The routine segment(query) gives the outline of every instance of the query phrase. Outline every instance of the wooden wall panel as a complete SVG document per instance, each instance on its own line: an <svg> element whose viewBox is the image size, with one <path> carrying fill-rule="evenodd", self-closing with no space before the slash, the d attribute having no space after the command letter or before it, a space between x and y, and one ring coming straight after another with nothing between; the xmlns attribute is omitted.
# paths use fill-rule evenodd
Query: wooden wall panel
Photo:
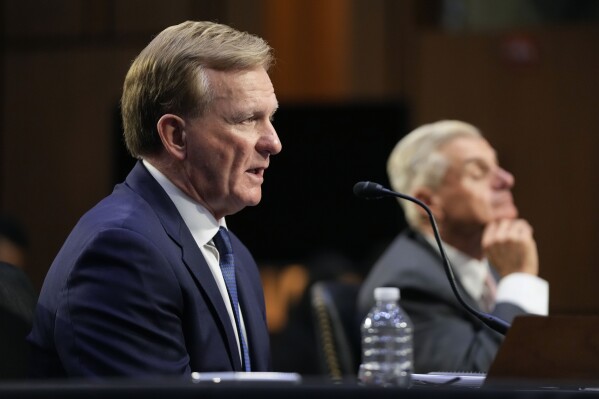
<svg viewBox="0 0 599 399"><path fill-rule="evenodd" d="M276 50L277 62L271 73L279 101L321 101L342 100L350 94L350 77L348 65L350 61L350 2L343 0L332 0L324 2L317 0L265 0L265 37Z"/></svg>
<svg viewBox="0 0 599 399"><path fill-rule="evenodd" d="M57 0L44 2L40 2L35 0L21 0L19 1L3 1L2 5L4 9L5 20L3 21L4 27L4 34L8 37L27 37L58 36L66 36L85 31L85 26L83 17L85 8L87 7L85 3L77 0Z"/></svg>
<svg viewBox="0 0 599 399"><path fill-rule="evenodd" d="M599 191L597 187L598 172L596 154L599 147L599 116L595 109L599 99L599 81L595 78L599 67L599 31L595 28L572 28L559 30L527 32L522 36L536 55L524 62L516 62L505 55L505 46L512 39L498 34L450 35L430 32L421 36L418 45L418 72L414 100L415 124L448 118L462 119L479 126L498 150L501 162L516 175L515 196L522 215L533 223L540 251L541 274L551 282L551 309L553 313L586 313L599 311L599 298L595 294L599 275L595 247L599 236L597 229Z"/></svg>
<svg viewBox="0 0 599 399"><path fill-rule="evenodd" d="M56 52L49 54L21 54L11 56L5 64L7 78L4 82L6 101L4 109L4 143L7 150L3 155L3 203L6 210L19 216L28 229L32 240L29 263L32 277L36 285L40 284L46 270L68 233L80 216L111 189L111 177L112 142L115 131L113 115L121 90L120 82L132 53L122 57L112 52L79 50L66 53Z"/></svg>
<svg viewBox="0 0 599 399"><path fill-rule="evenodd" d="M193 2L185 1L140 0L132 0L118 1L114 1L114 20L115 32L122 34L150 34L147 41L168 26L180 23L192 18L191 14ZM204 2L210 5L211 2Z"/></svg>
<svg viewBox="0 0 599 399"><path fill-rule="evenodd" d="M359 0L175 0L165 3L158 0L59 0L48 2L24 0L2 2L3 42L0 203L2 209L23 217L32 237L32 278L39 284L60 245L79 216L111 189L114 111L128 63L162 27L188 19L214 19L263 36L274 46L278 61L273 70L273 79L280 102L344 102L363 99L408 101L413 126L443 118L465 119L481 127L498 149L502 163L517 175L516 198L523 215L533 223L541 252L542 275L551 281L551 312L598 312L599 298L593 293L599 270L594 259L594 243L599 239L597 201L599 114L595 110L598 101L599 33L596 27L526 32L524 36L537 52L533 62L518 63L505 57L506 37L496 33L461 35L419 31L414 1L372 0L366 5Z"/></svg>

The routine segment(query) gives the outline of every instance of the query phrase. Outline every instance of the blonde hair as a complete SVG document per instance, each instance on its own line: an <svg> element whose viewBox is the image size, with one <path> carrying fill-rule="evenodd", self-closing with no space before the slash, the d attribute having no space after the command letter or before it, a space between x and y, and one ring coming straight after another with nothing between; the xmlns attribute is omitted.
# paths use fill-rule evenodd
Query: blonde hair
<svg viewBox="0 0 599 399"><path fill-rule="evenodd" d="M448 165L448 160L438 151L443 145L458 137L482 137L480 131L472 125L464 122L453 120L443 120L434 123L422 125L408 134L397 143L390 155L387 162L387 171L391 187L396 191L411 195L420 187L437 188L445 175ZM410 226L417 228L422 220L415 204L400 200L400 204L403 208L407 222Z"/></svg>
<svg viewBox="0 0 599 399"><path fill-rule="evenodd" d="M212 92L205 72L206 68L223 71L249 69L262 66L267 71L273 62L272 48L262 39L246 32L240 32L226 25L202 21L198 22L188 21L177 25L168 27L155 37L141 52L133 62L125 78L121 103L125 143L132 156L140 158L144 155L161 152L162 145L156 129L157 122L163 114L172 113L184 117L201 116L212 100Z"/></svg>

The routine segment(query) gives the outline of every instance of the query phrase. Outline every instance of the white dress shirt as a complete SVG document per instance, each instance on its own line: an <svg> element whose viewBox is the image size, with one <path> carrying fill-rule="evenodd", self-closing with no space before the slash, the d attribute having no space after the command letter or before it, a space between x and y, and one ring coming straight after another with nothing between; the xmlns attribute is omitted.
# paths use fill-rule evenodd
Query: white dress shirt
<svg viewBox="0 0 599 399"><path fill-rule="evenodd" d="M226 285L220 268L218 251L212 240L214 236L218 231L220 226L226 227L226 222L224 218L217 220L214 217L207 209L192 199L173 184L166 176L144 159L143 163L150 173L166 192L173 202L191 233L195 241L202 253L211 271L227 309L234 331L238 347L240 358L242 360L241 348L232 306ZM242 333L247 337L241 309L239 309L239 314Z"/></svg>

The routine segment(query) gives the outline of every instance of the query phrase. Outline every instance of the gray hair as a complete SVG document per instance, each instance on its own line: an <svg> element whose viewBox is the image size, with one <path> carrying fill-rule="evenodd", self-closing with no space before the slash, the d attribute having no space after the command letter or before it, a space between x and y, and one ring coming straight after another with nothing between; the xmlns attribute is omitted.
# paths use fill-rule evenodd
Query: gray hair
<svg viewBox="0 0 599 399"><path fill-rule="evenodd" d="M138 158L144 155L158 153L163 147L156 128L157 122L162 115L169 113L191 117L201 116L212 100L213 94L205 72L206 68L222 71L250 69L256 67L262 67L267 71L273 62L272 49L263 39L245 32L238 31L226 25L202 21L198 22L189 21L167 28L157 35L141 52L133 62L127 74L124 85L121 103L125 142L131 155Z"/></svg>
<svg viewBox="0 0 599 399"><path fill-rule="evenodd" d="M448 161L439 151L441 147L450 141L458 137L482 137L480 131L472 125L464 122L453 120L443 120L437 122L420 126L401 139L392 150L387 162L387 171L391 187L396 191L411 195L420 187L435 189L439 186L447 171ZM405 214L406 220L411 227L418 228L421 218L416 205L403 200L399 200Z"/></svg>

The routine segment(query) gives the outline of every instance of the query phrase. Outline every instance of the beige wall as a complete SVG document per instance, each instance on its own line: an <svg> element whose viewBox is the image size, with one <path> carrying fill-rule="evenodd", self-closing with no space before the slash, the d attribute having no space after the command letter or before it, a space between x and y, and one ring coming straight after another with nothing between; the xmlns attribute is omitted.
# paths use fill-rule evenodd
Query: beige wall
<svg viewBox="0 0 599 399"><path fill-rule="evenodd" d="M539 59L529 65L516 65L502 58L503 35L488 33L462 35L419 30L413 1L370 0L367 8L361 0L330 0L324 5L318 0L230 0L224 1L160 0L58 0L43 2L31 0L8 0L3 2L4 35L2 56L0 158L0 208L20 216L30 232L32 241L29 273L38 287L65 237L82 213L111 190L113 114L129 62L154 34L169 25L188 19L215 19L264 36L275 47L278 61L272 75L280 101L407 100L414 125L442 118L462 118L480 126L500 152L500 159L517 177L516 198L523 215L533 222L541 251L542 274L552 282L551 295L553 312L598 312L599 301L594 294L594 283L599 277L593 256L597 237L597 159L599 115L595 110L598 101L599 33L596 28L537 31L530 34L539 51Z"/></svg>

